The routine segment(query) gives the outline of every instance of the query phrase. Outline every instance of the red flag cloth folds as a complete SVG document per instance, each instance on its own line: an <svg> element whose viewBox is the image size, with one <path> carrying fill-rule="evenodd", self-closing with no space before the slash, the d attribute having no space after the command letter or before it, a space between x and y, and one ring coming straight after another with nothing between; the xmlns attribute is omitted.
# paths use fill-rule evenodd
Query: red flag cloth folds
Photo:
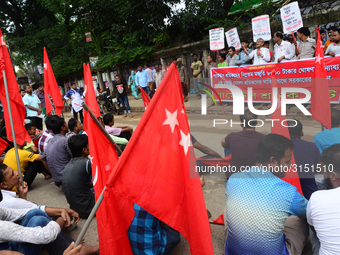
<svg viewBox="0 0 340 255"><path fill-rule="evenodd" d="M126 204L125 208L120 208L121 212L129 211L134 202L157 218L183 234L189 243L191 255L214 255L212 243L211 233L202 190L197 172L190 171L191 158L195 162L191 140L189 126L184 104L180 79L176 65L172 64L139 123L132 137L119 160L107 183L108 188L118 193L121 201L131 201L130 205ZM119 217L114 221L120 221ZM124 230L128 230L128 224ZM193 163L191 167L195 168Z"/></svg>
<svg viewBox="0 0 340 255"><path fill-rule="evenodd" d="M331 115L330 102L329 89L327 77L324 60L324 49L321 41L319 29L317 29L317 45L316 50L314 78L313 83L311 99L311 110L312 118L319 122L327 128L331 130Z"/></svg>
<svg viewBox="0 0 340 255"><path fill-rule="evenodd" d="M150 103L150 99L143 89L142 88L140 89L141 93L143 102L145 110L146 110L148 106Z"/></svg>
<svg viewBox="0 0 340 255"><path fill-rule="evenodd" d="M118 205L115 200L114 193L106 192L103 200L96 213L99 242L101 254L110 255L114 255L121 254L132 255L130 244L126 232L122 230L125 225L131 223L126 223L123 221L125 214L121 215L120 211L117 208ZM89 146L91 161L93 179L93 183L95 191L95 200L97 201L103 189L112 170L115 166L118 159L116 151L112 143L107 138L89 115L88 111L84 111L84 126L88 136ZM95 102L98 108L98 105L95 100L94 87L92 86L87 86L86 99L88 103ZM84 63L85 77L88 77L88 70ZM133 210L129 214L130 218L133 218ZM123 253L121 247L125 247ZM90 84L85 82L86 86ZM93 93L89 92L93 89ZM115 219L123 219L120 221Z"/></svg>
<svg viewBox="0 0 340 255"><path fill-rule="evenodd" d="M49 98L48 96L49 94L52 100L53 98L53 103L55 107L56 113L59 117L60 116L64 107L63 99L61 94L52 69L47 53L45 46L44 49L44 88L45 94L46 114L50 116L52 109L53 111L53 107Z"/></svg>
<svg viewBox="0 0 340 255"><path fill-rule="evenodd" d="M277 107L275 111L271 114L271 119L280 120L273 124L271 128L271 133L276 134L278 134L284 136L290 140L290 136L288 128L286 122L285 124L286 117L282 115L281 114L281 105L280 98L277 103ZM296 187L298 192L302 195L303 195L301 187L300 180L298 174L299 173L292 168L296 165L295 159L293 154L292 157L291 161L292 165L287 172L285 177L281 179L287 182ZM272 87L277 89L277 85L275 76L273 73L272 78ZM283 122L284 125L280 124ZM275 71L272 72L275 73Z"/></svg>
<svg viewBox="0 0 340 255"><path fill-rule="evenodd" d="M13 141L12 131L11 129L8 109L3 76L2 72L5 70L6 74L10 102L13 121L15 129L15 134L16 140L18 144L23 145L27 136L29 137L23 123L25 118L25 107L22 100L11 61L1 30L0 31L0 100L2 103L4 111L4 115L6 126L7 139L10 141Z"/></svg>
<svg viewBox="0 0 340 255"><path fill-rule="evenodd" d="M83 64L84 72L85 94L85 102L89 108L94 114L97 118L101 116L100 110L97 101L91 73L91 70L89 64L86 65L85 63ZM84 115L84 129L86 132L87 126L87 118L91 118L88 113Z"/></svg>
<svg viewBox="0 0 340 255"><path fill-rule="evenodd" d="M0 139L0 153L1 155L4 151L9 145L6 141L1 138Z"/></svg>

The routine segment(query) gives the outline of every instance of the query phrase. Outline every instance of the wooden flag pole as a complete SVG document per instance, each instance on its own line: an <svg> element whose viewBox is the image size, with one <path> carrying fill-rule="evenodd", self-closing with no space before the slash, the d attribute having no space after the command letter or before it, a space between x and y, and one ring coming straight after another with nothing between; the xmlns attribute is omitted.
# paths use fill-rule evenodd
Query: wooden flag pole
<svg viewBox="0 0 340 255"><path fill-rule="evenodd" d="M17 166L19 175L21 182L21 186L24 188L23 178L22 175L20 162L18 152L14 127L12 114L11 109L9 94L8 89L6 74L5 70L3 70L2 75L3 73L3 77L5 90L7 105L9 117L11 130L12 134L14 147L15 151Z"/></svg>

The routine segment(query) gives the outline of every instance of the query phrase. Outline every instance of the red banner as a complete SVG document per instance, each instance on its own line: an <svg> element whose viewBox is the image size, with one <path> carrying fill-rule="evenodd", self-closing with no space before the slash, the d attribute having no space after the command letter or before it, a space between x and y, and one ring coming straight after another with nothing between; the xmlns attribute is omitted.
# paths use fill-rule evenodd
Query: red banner
<svg viewBox="0 0 340 255"><path fill-rule="evenodd" d="M233 96L230 90L224 87L227 85L234 85L241 89L246 100L248 99L248 88L252 87L252 98L255 103L271 103L272 86L270 76L273 69L276 73L275 75L277 82L278 88L284 87L303 88L312 91L312 83L314 78L315 60L314 58L312 59L286 62L282 63L275 63L264 65L252 65L237 67L211 68L212 86L216 90L222 101L232 102ZM340 56L336 57L326 57L325 61L327 76L327 80L329 84L329 94L331 103L339 103L340 81ZM287 93L287 98L304 98L306 94L300 93Z"/></svg>

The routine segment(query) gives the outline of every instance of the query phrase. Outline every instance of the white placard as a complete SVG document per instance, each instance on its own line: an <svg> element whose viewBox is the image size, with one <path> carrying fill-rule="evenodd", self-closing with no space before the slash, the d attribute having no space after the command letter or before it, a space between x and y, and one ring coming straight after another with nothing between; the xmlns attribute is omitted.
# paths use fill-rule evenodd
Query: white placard
<svg viewBox="0 0 340 255"><path fill-rule="evenodd" d="M210 48L210 50L215 51L224 49L225 45L224 40L224 28L217 28L209 30Z"/></svg>
<svg viewBox="0 0 340 255"><path fill-rule="evenodd" d="M269 15L262 15L252 19L252 25L253 37L253 41L256 42L257 40L257 39L261 38L265 41L269 41L271 38L270 22Z"/></svg>
<svg viewBox="0 0 340 255"><path fill-rule="evenodd" d="M303 23L300 10L297 2L293 2L289 4L284 6L280 9L280 10L284 33L291 33L296 31L301 27L303 27Z"/></svg>
<svg viewBox="0 0 340 255"><path fill-rule="evenodd" d="M237 28L236 27L227 31L225 34L228 46L229 47L235 47L235 48L237 51L240 50L241 46L241 44L237 30Z"/></svg>

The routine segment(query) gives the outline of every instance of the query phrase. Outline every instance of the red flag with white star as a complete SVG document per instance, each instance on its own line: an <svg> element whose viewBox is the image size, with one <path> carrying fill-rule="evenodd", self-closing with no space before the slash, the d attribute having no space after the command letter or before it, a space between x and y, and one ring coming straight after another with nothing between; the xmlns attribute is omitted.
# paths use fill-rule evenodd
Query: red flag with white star
<svg viewBox="0 0 340 255"><path fill-rule="evenodd" d="M114 194L107 192L104 193L104 198L96 214L100 251L101 254L110 255L115 255L119 254L126 255L132 255L129 240L123 227L131 222L125 222L124 220L128 215L133 218L133 209L130 213L127 211L122 214L117 207L120 206L116 201ZM111 142L107 138L89 115L87 111L84 112L84 127L86 126L85 130L88 134L89 148L91 160L93 183L95 191L95 200L97 201L111 173L117 162L118 158L115 148ZM85 83L88 90L86 94L88 101L91 106L91 95L95 98L93 85L89 87L86 79ZM84 63L85 75L88 79L88 71ZM121 247L126 247L123 252ZM97 101L94 101L97 107L98 107ZM92 87L93 93L89 92Z"/></svg>
<svg viewBox="0 0 340 255"><path fill-rule="evenodd" d="M61 94L51 66L47 53L45 46L44 48L44 86L46 110L46 114L50 116L52 109L53 111L53 107L49 98L48 95L50 95L51 99L53 102L55 109L57 115L60 116L64 107L63 99Z"/></svg>
<svg viewBox="0 0 340 255"><path fill-rule="evenodd" d="M140 89L141 93L143 102L145 110L146 110L150 102L150 99L143 89L142 88Z"/></svg>
<svg viewBox="0 0 340 255"><path fill-rule="evenodd" d="M161 221L167 224L181 233L189 243L191 255L214 255L209 223L204 199L198 173L190 170L190 166L194 166L190 159L195 159L192 149L189 125L184 105L180 80L176 65L172 64L139 123L132 137L119 160L107 183L108 189L119 194L121 201L130 201L131 203L124 208L120 208L122 212L131 210L133 203L137 204ZM126 231L130 225L126 225Z"/></svg>
<svg viewBox="0 0 340 255"><path fill-rule="evenodd" d="M288 127L287 128L286 117L283 115L281 115L281 101L280 97L279 97L276 110L271 114L271 119L274 120L280 120L275 122L275 124L272 124L271 131L271 133L280 135L284 136L289 139L291 139ZM294 156L292 153L292 157L291 161L292 165L287 172L285 177L281 179L287 182L296 187L298 192L302 195L303 195L299 177L298 173L293 168L296 164ZM272 86L273 88L277 88L277 84L275 76L275 70L273 70L272 73ZM272 103L273 105L273 101L272 99Z"/></svg>
<svg viewBox="0 0 340 255"><path fill-rule="evenodd" d="M314 72L315 76L313 82L312 92L311 99L311 110L312 118L319 122L327 128L331 130L331 113L330 102L329 89L327 77L324 60L324 49L321 41L319 29L317 29L317 42L315 62L315 68Z"/></svg>
<svg viewBox="0 0 340 255"><path fill-rule="evenodd" d="M25 107L22 100L19 89L7 47L4 40L1 30L0 31L0 100L3 106L4 111L4 115L6 126L7 139L10 141L13 141L12 131L11 129L8 109L7 105L7 101L5 92L4 81L2 72L5 70L6 74L9 96L14 127L16 140L18 144L23 145L27 136L30 139L28 134L24 126L25 114Z"/></svg>

